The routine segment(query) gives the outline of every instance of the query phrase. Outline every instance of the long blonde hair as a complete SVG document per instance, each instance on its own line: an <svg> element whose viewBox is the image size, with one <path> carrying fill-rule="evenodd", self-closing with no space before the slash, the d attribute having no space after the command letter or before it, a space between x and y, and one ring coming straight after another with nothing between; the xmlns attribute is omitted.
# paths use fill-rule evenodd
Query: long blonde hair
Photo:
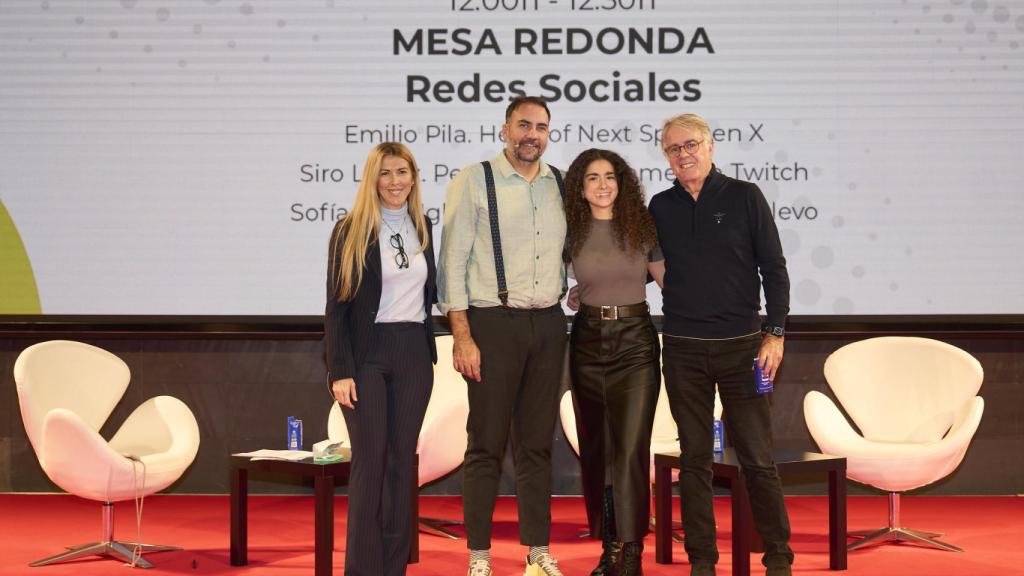
<svg viewBox="0 0 1024 576"><path fill-rule="evenodd" d="M377 186L383 160L386 156L400 157L408 162L412 173L412 186L407 202L408 212L415 226L420 243L419 252L426 251L428 243L428 229L422 206L419 171L413 155L404 144L393 142L383 142L372 149L366 161L361 182L351 212L336 224L329 245L329 257L328 276L332 288L330 293L340 301L351 300L359 289L366 263L366 253L368 246L379 240L381 223L381 207Z"/></svg>

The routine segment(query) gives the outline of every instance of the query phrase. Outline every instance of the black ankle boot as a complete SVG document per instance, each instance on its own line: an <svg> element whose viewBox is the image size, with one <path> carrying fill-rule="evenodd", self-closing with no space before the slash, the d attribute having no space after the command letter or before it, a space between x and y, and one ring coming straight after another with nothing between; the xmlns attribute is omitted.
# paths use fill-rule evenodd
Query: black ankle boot
<svg viewBox="0 0 1024 576"><path fill-rule="evenodd" d="M591 576L618 576L623 546L621 542L616 541L616 535L614 514L613 497L611 486L605 486L603 502L602 527L602 553L596 568L591 572Z"/></svg>
<svg viewBox="0 0 1024 576"><path fill-rule="evenodd" d="M622 561L621 568L616 576L642 576L642 559L643 545L642 541L624 543L622 547Z"/></svg>
<svg viewBox="0 0 1024 576"><path fill-rule="evenodd" d="M598 564L595 569L591 572L591 576L619 576L619 566L624 545L620 542L610 541L603 541L603 550Z"/></svg>

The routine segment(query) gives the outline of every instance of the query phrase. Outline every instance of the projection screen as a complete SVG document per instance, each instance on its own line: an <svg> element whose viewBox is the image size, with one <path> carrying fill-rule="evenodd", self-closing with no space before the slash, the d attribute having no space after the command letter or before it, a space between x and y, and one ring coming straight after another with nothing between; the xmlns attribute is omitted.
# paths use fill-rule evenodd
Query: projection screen
<svg viewBox="0 0 1024 576"><path fill-rule="evenodd" d="M772 207L789 264L793 314L851 315L1024 314L1024 285L1021 172L1024 168L1024 2L910 1L429 0L417 1L269 0L3 0L0 11L0 314L313 315L323 311L326 248L331 226L350 207L369 148L385 139L408 144L422 169L426 209L439 230L446 185L462 166L494 156L501 148L500 131L508 98L525 93L547 97L552 114L547 162L564 168L587 147L610 148L625 156L641 176L648 198L672 184L658 142L661 121L679 112L696 112L708 118L714 130L716 164L725 174L758 183ZM660 294L650 288L654 313L660 313Z"/></svg>

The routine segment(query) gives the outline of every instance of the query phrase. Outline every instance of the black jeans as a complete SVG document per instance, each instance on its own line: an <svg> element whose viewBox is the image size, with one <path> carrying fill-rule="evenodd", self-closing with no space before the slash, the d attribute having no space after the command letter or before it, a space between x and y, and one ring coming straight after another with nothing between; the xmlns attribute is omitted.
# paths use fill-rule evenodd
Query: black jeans
<svg viewBox="0 0 1024 576"><path fill-rule="evenodd" d="M549 544L551 518L550 509L552 475L551 452L566 345L566 321L561 307L557 305L546 309L524 310L500 308L469 308L468 315L472 335L481 352L481 382L467 380L470 411L467 424L468 442L463 471L463 503L468 547L473 550L489 549L491 545L491 523L498 490L504 451L511 431L515 469L520 539L521 545L544 546Z"/></svg>
<svg viewBox="0 0 1024 576"><path fill-rule="evenodd" d="M744 473L755 524L765 544L763 563L782 556L792 563L793 553L789 545L790 527L779 479L772 455L771 419L769 397L756 392L752 367L762 341L759 333L726 340L702 340L665 335L663 339L663 361L666 389L680 436L681 460L680 485L686 548L691 564L718 562L712 495L713 417L715 386L717 382L729 434Z"/></svg>

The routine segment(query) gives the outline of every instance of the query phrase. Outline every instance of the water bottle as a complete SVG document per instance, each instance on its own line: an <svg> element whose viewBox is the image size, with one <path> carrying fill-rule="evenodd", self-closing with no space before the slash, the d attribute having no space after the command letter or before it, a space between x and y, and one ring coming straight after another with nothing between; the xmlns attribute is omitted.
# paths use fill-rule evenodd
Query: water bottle
<svg viewBox="0 0 1024 576"><path fill-rule="evenodd" d="M289 415L287 422L287 449L292 450L302 450L302 420Z"/></svg>

